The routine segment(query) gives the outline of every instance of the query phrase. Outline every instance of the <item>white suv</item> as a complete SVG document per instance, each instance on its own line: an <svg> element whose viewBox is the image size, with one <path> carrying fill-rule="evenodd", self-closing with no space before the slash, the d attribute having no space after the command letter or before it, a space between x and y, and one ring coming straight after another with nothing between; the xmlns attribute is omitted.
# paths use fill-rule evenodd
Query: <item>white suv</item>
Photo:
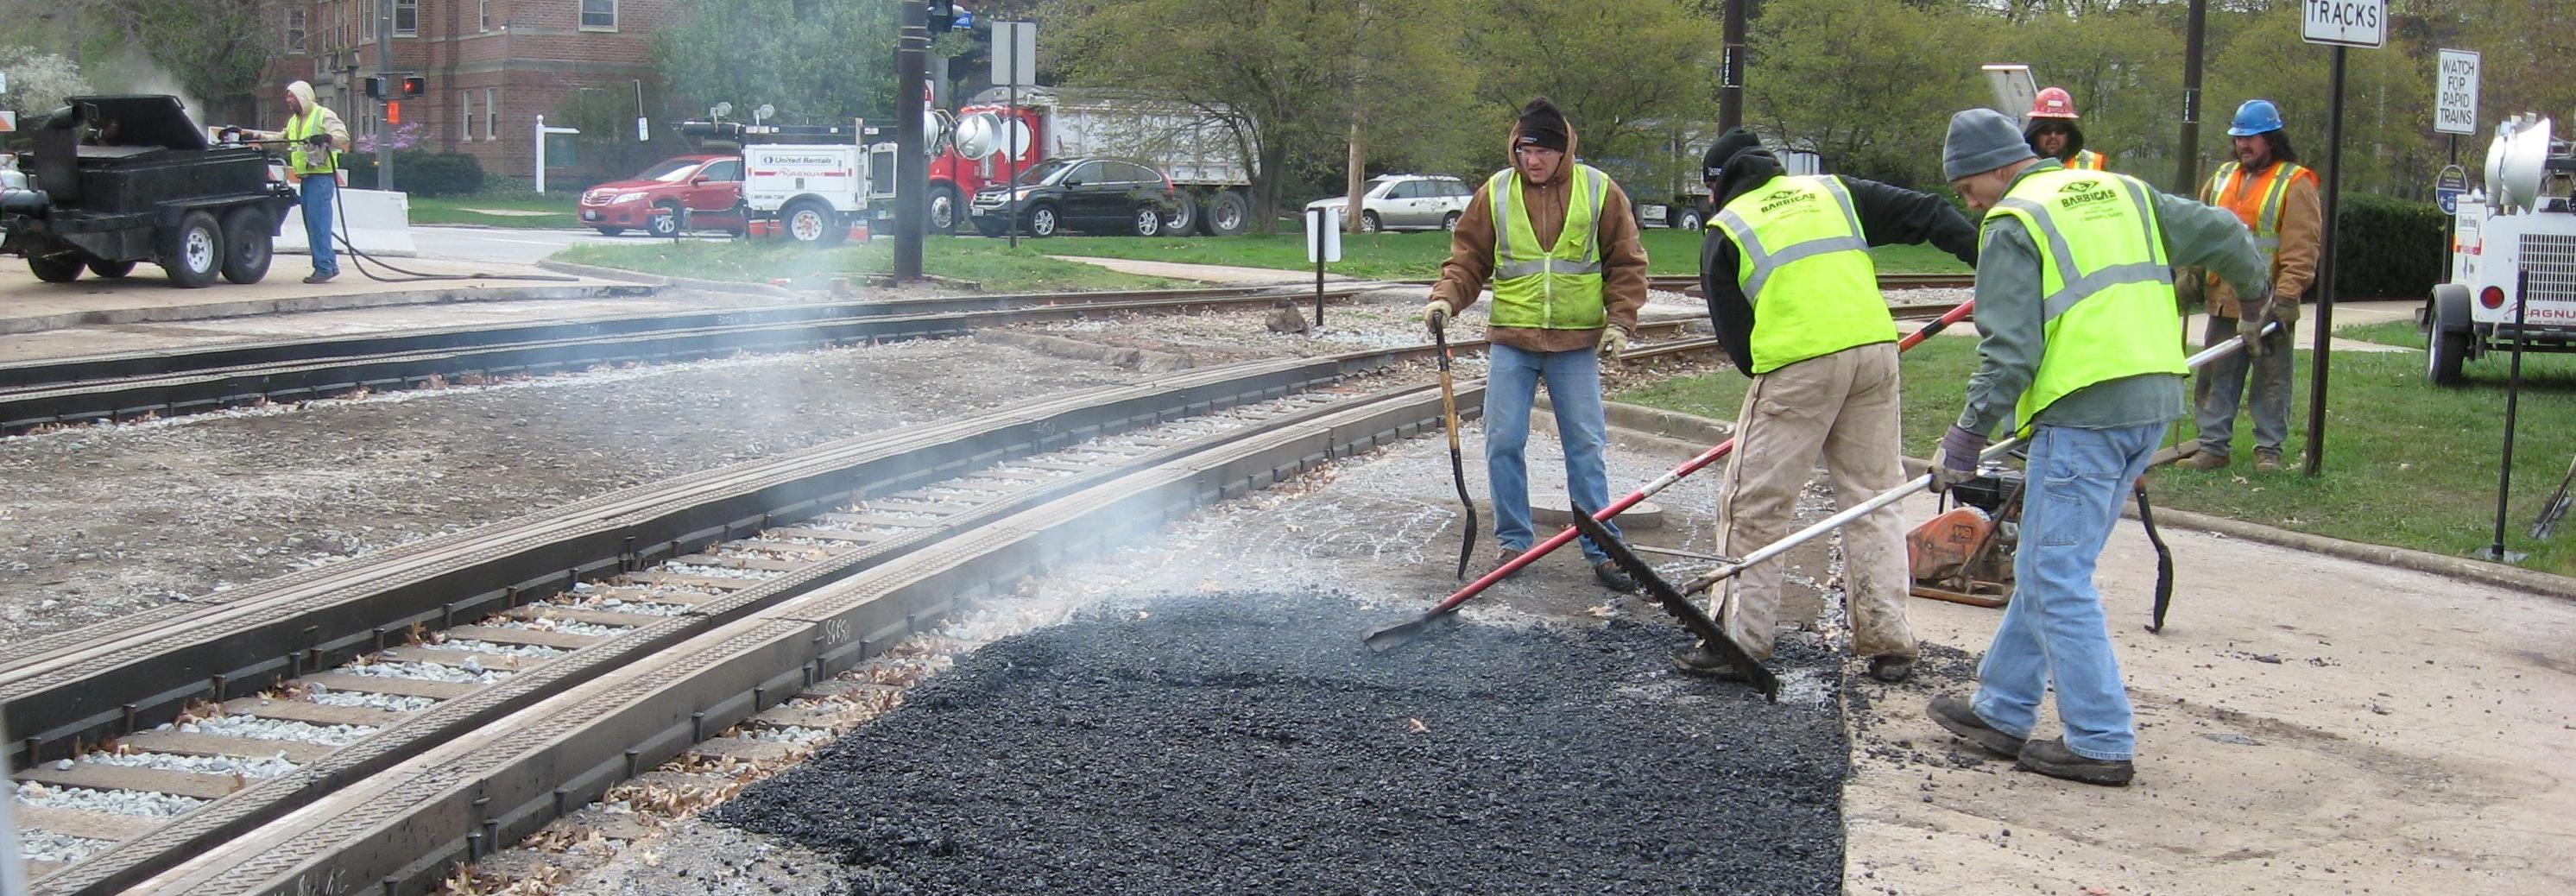
<svg viewBox="0 0 2576 896"><path fill-rule="evenodd" d="M1363 194L1361 217L1361 232L1410 229L1452 229L1472 198L1472 189L1455 177L1401 174L1380 176L1371 180ZM1339 207L1347 214L1348 197L1337 196L1308 203L1307 209Z"/></svg>

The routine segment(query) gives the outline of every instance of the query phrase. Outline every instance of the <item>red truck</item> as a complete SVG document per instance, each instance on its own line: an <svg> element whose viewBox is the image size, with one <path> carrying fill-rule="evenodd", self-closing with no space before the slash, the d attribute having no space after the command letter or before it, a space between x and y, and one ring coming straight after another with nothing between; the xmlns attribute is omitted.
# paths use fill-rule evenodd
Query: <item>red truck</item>
<svg viewBox="0 0 2576 896"><path fill-rule="evenodd" d="M1103 93L1040 87L1020 90L1016 111L1009 105L1003 88L986 89L959 109L956 137L930 164L930 227L933 232L953 232L964 219L968 199L983 187L1007 180L1013 167L1004 150L1018 143L1017 170L1026 170L1053 158L1110 157L1143 161L1167 175L1180 200L1162 225L1166 233L1200 232L1220 236L1242 233L1250 218L1249 176L1231 128L1193 106ZM1015 116L1019 123L1017 140L1011 140L1007 123Z"/></svg>

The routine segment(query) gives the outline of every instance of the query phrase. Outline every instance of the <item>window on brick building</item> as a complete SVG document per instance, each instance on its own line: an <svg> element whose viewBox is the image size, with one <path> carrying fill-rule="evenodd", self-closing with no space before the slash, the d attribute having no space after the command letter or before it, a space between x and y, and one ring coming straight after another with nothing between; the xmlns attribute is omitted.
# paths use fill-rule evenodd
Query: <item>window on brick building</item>
<svg viewBox="0 0 2576 896"><path fill-rule="evenodd" d="M473 105L473 90L460 91L458 120L460 126L459 141L471 141L473 137L474 116Z"/></svg>
<svg viewBox="0 0 2576 896"><path fill-rule="evenodd" d="M355 9L355 17L359 19L359 36L362 41L372 42L376 36L378 13L371 3L368 7Z"/></svg>
<svg viewBox="0 0 2576 896"><path fill-rule="evenodd" d="M287 53L294 54L302 54L307 52L308 38L308 10L299 7L286 9L286 34L285 39Z"/></svg>
<svg viewBox="0 0 2576 896"><path fill-rule="evenodd" d="M478 13L479 31L487 32L492 29L491 14L491 0L478 0Z"/></svg>
<svg viewBox="0 0 2576 896"><path fill-rule="evenodd" d="M416 37L418 32L418 0L395 0L393 13L394 17L394 35L402 37Z"/></svg>
<svg viewBox="0 0 2576 896"><path fill-rule="evenodd" d="M487 88L485 92L485 140L489 141L499 139L500 116L497 88Z"/></svg>
<svg viewBox="0 0 2576 896"><path fill-rule="evenodd" d="M617 0L580 0L580 28L587 30L615 30L617 26Z"/></svg>

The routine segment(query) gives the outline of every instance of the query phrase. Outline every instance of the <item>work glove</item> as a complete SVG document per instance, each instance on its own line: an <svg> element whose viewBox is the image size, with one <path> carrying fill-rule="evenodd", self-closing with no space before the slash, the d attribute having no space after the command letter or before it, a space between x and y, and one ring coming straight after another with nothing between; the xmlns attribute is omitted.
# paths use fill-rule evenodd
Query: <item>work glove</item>
<svg viewBox="0 0 2576 896"><path fill-rule="evenodd" d="M1628 342L1628 335L1617 326L1609 326L1604 328L1598 347L1599 354L1602 358L1615 360L1623 354Z"/></svg>
<svg viewBox="0 0 2576 896"><path fill-rule="evenodd" d="M1446 302L1438 299L1432 299L1422 307L1421 316L1426 327L1426 332L1436 333L1444 328L1447 320L1452 316L1453 312Z"/></svg>
<svg viewBox="0 0 2576 896"><path fill-rule="evenodd" d="M1946 432L1929 469L1930 489L1935 495L1944 493L1949 487L1975 478L1980 464L1979 455L1989 443L1988 436L1954 424Z"/></svg>
<svg viewBox="0 0 2576 896"><path fill-rule="evenodd" d="M2282 323L2285 331L2299 319L2301 311L2300 305L2295 296L2285 297L2276 291L2273 295L2270 312L2271 319Z"/></svg>
<svg viewBox="0 0 2576 896"><path fill-rule="evenodd" d="M2243 341L2245 355L2249 358L2259 358L2267 351L2260 333L2274 312L2274 298L2271 287L2266 283L2260 295L2240 302L2237 330Z"/></svg>
<svg viewBox="0 0 2576 896"><path fill-rule="evenodd" d="M328 149L332 139L327 133L316 133L303 138L302 142L311 147L318 149Z"/></svg>

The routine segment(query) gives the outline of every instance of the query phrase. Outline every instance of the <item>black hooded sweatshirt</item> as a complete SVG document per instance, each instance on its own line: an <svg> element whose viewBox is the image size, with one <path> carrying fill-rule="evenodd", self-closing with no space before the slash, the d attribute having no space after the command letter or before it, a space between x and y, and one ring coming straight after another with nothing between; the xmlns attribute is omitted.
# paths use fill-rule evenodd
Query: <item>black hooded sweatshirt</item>
<svg viewBox="0 0 2576 896"><path fill-rule="evenodd" d="M1948 252L1973 268L1976 262L1978 230L1950 204L1939 197L1863 179L1835 175L1850 194L1867 243L1872 246L1903 243L1927 243ZM1751 336L1756 314L1738 279L1740 255L1734 243L1713 226L1704 232L1701 254L1702 287L1718 342L1742 373L1752 376ZM1765 149L1749 149L1736 154L1725 163L1723 179L1713 187L1714 209L1722 209L1727 203L1785 174L1782 165Z"/></svg>

